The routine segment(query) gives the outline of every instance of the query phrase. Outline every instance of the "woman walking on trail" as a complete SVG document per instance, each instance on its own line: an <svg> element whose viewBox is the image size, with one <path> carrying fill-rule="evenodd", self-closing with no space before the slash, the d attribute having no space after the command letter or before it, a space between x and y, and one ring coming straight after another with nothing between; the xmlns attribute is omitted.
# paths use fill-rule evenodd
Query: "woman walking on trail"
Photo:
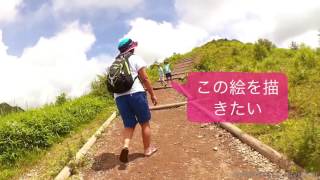
<svg viewBox="0 0 320 180"><path fill-rule="evenodd" d="M146 93L143 86L144 85L149 93L153 104L157 106L157 99L155 95L152 87L147 75L146 70L147 65L143 59L135 54L134 55L134 51L137 46L137 42L132 41L130 38L125 38L120 41L118 47L121 54L129 53L128 62L130 68L131 74L134 79L133 85L129 91L122 93L114 93L116 104L122 118L124 126L123 135L124 140L123 144L123 148L121 152L119 157L120 161L125 163L128 162L129 146L131 140L134 132L135 126L139 123L141 127L142 131L142 136L144 148L144 155L149 156L156 152L158 149L151 145L151 131L149 122L151 118L151 114L149 108Z"/></svg>
<svg viewBox="0 0 320 180"><path fill-rule="evenodd" d="M166 61L164 61L164 71L166 76L166 80L169 82L170 80L172 83L172 77L171 73L170 64Z"/></svg>
<svg viewBox="0 0 320 180"><path fill-rule="evenodd" d="M164 79L164 70L163 69L157 61L155 64L158 68L159 80L162 86L167 86L167 84Z"/></svg>

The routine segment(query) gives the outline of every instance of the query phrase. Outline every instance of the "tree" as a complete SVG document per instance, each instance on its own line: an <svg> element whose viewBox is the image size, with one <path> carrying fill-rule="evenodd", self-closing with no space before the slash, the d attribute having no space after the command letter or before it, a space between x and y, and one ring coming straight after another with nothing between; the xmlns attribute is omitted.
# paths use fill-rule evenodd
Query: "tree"
<svg viewBox="0 0 320 180"><path fill-rule="evenodd" d="M261 60L267 57L268 55L272 50L272 49L276 47L272 42L267 39L259 39L254 45L254 53L255 57L257 60Z"/></svg>
<svg viewBox="0 0 320 180"><path fill-rule="evenodd" d="M61 93L58 97L57 95L55 104L57 105L61 105L65 103L66 101L67 103L67 97L66 93L62 92L64 93Z"/></svg>
<svg viewBox="0 0 320 180"><path fill-rule="evenodd" d="M266 39L258 39L257 45L258 44L265 47L268 52L271 52L272 49L276 47L270 40Z"/></svg>
<svg viewBox="0 0 320 180"><path fill-rule="evenodd" d="M261 60L267 57L268 53L268 51L266 47L260 44L257 44L257 42L254 46L254 55L256 59L260 61Z"/></svg>

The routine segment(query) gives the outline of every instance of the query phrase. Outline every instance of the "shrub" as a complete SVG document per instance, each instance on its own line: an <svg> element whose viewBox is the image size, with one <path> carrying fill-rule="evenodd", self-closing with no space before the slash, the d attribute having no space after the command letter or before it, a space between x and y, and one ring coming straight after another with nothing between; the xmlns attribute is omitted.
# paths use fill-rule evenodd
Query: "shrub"
<svg viewBox="0 0 320 180"><path fill-rule="evenodd" d="M254 47L254 55L256 59L260 61L265 58L267 57L268 53L267 48L264 46L260 44L255 44Z"/></svg>
<svg viewBox="0 0 320 180"><path fill-rule="evenodd" d="M98 75L96 80L91 83L91 94L95 96L107 98L110 97L112 97L112 94L108 92L107 87L107 74L101 74L103 75Z"/></svg>
<svg viewBox="0 0 320 180"><path fill-rule="evenodd" d="M61 93L60 95L56 97L56 101L55 104L57 105L61 105L65 103L66 101L67 103L67 97L66 93Z"/></svg>
<svg viewBox="0 0 320 180"><path fill-rule="evenodd" d="M61 105L50 105L42 108L21 113L13 114L0 118L0 163L9 165L14 163L28 152L35 151L49 147L54 143L58 141L59 137L64 136L70 132L79 125L87 122L91 120L107 105L111 105L112 100L108 100L92 96L86 96L79 98Z"/></svg>

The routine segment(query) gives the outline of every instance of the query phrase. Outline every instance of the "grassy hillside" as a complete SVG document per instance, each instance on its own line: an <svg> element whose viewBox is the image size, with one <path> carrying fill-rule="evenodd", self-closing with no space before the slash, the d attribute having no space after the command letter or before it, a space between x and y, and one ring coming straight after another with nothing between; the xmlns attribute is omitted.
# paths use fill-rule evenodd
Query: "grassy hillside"
<svg viewBox="0 0 320 180"><path fill-rule="evenodd" d="M20 113L16 113L0 118L0 160L1 164L13 164L29 152L35 151L49 147L62 137L68 134L76 127L81 124L86 123L91 120L106 106L112 103L98 97L89 96L85 96L72 101L67 102L62 105L50 105L42 108Z"/></svg>
<svg viewBox="0 0 320 180"><path fill-rule="evenodd" d="M0 116L0 179L7 179L16 178L29 169L36 164L43 164L48 172L53 176L63 167L73 154L80 147L78 142L83 142L91 135L115 109L113 98L106 92L103 79L100 76L96 81L92 83L92 92L88 95L83 96L72 100L68 99L64 93L58 96L55 103L39 108L22 112L12 113L5 116ZM50 159L41 159L49 155ZM44 176L48 176L46 173Z"/></svg>
<svg viewBox="0 0 320 180"><path fill-rule="evenodd" d="M174 65L177 60L184 58L195 58L199 63L194 67L194 71L201 71L206 72L211 71L220 72L280 72L284 73L288 76L289 84L289 119L281 124L275 126L265 125L238 125L244 130L283 153L308 170L320 173L320 138L320 91L318 88L320 81L320 49L315 50L303 45L289 49L277 48L269 40L260 40L253 44L248 42L247 44L234 40L230 41L226 40L216 40L208 43L186 54L180 55L178 54L168 59ZM155 74L155 70L149 70Z"/></svg>

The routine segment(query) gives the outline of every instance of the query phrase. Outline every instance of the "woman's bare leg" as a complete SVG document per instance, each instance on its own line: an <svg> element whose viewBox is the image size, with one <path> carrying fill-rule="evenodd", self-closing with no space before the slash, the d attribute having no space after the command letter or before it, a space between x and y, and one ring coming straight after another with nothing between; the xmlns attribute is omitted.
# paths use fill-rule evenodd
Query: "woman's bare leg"
<svg viewBox="0 0 320 180"><path fill-rule="evenodd" d="M149 122L144 122L146 123L141 124L141 128L142 138L145 152L150 146L151 140L151 130Z"/></svg>
<svg viewBox="0 0 320 180"><path fill-rule="evenodd" d="M134 131L135 128L124 128L123 133L124 144L123 147L125 148L129 148L130 142L132 138Z"/></svg>

